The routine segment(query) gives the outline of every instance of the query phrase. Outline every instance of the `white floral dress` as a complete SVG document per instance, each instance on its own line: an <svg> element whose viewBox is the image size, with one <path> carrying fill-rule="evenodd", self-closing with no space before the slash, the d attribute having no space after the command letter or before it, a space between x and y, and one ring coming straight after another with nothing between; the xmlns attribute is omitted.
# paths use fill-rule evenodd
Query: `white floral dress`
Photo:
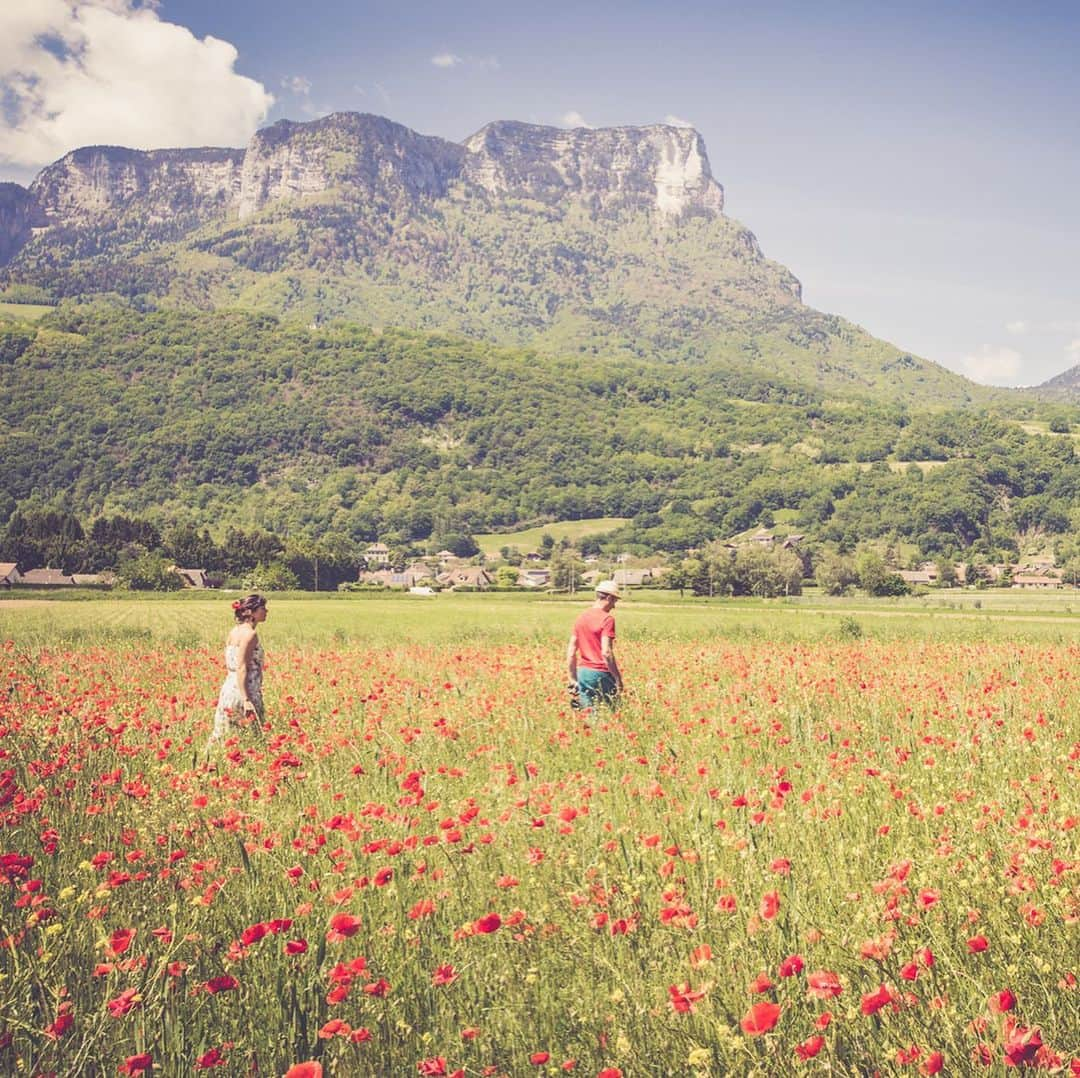
<svg viewBox="0 0 1080 1078"><path fill-rule="evenodd" d="M225 662L228 673L222 685L215 711L211 743L223 740L244 727L243 697L240 692L237 678L240 650L240 645L230 643L225 646ZM255 707L257 718L252 724L258 727L263 722L264 708L262 693L262 681L264 654L261 644L256 637L247 666L246 695Z"/></svg>

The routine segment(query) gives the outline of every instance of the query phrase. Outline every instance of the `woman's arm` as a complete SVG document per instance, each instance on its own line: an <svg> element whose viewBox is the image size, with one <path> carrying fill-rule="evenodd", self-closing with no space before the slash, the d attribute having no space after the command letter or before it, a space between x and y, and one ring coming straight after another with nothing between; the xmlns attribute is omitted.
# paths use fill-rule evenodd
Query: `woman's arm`
<svg viewBox="0 0 1080 1078"><path fill-rule="evenodd" d="M236 676L244 713L255 710L254 703L248 698L247 681L248 668L257 638L254 628L250 626L243 626L240 630L241 637L239 645Z"/></svg>

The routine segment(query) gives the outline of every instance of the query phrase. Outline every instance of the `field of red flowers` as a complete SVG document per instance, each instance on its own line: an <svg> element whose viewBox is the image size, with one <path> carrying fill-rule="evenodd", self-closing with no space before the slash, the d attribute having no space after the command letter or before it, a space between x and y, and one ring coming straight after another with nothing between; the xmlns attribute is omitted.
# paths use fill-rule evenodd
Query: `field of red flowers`
<svg viewBox="0 0 1080 1078"><path fill-rule="evenodd" d="M1080 1075L1080 647L1062 645L832 642L626 643L620 657L634 692L618 715L572 712L560 692L559 649L544 641L477 647L274 648L267 676L270 729L203 753L222 666L214 649L149 645L0 651L0 1071L27 1074L485 1075L962 1074L1017 1068Z"/></svg>

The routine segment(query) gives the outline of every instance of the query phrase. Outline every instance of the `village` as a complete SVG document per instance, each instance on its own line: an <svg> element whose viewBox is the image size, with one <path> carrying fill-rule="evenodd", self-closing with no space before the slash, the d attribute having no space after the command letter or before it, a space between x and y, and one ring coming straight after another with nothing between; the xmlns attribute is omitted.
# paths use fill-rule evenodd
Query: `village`
<svg viewBox="0 0 1080 1078"><path fill-rule="evenodd" d="M575 568L555 570L552 550L514 551L512 557L460 556L449 550L406 559L384 542L374 541L363 549L363 563L354 580L338 585L340 591L390 590L430 596L441 591L586 591L598 580L611 578L623 588L683 588L678 568L687 563L674 556L639 557L626 552L610 557L567 551ZM909 592L950 588L1007 588L1032 591L1048 591L1080 586L1076 573L1059 566L1051 555L1033 555L1011 562L981 563L924 560L908 568L891 570ZM53 567L20 569L16 562L0 562L0 589L51 589L84 588L106 590L123 585L115 572L67 574ZM720 544L734 559L741 550L789 551L798 557L806 585L815 584L815 559L802 534L779 535L763 528ZM177 579L176 590L205 590L225 587L225 578L205 568L170 567ZM687 551L690 558L700 555L700 551Z"/></svg>

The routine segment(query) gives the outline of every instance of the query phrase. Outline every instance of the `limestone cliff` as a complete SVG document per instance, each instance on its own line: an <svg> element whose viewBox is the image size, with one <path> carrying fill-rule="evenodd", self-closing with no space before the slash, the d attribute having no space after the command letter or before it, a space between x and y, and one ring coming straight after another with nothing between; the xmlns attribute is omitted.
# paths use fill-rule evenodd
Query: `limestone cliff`
<svg viewBox="0 0 1080 1078"><path fill-rule="evenodd" d="M17 253L30 237L33 224L38 223L35 203L29 191L18 184L3 182L0 186L0 266L6 262Z"/></svg>
<svg viewBox="0 0 1080 1078"><path fill-rule="evenodd" d="M382 117L365 114L337 113L309 123L282 121L255 134L244 155L240 192L236 207L240 221L248 218L267 205L285 199L317 195L336 188L371 199L394 203L442 197L446 194L448 183L459 175L464 148L442 139L422 135Z"/></svg>
<svg viewBox="0 0 1080 1078"><path fill-rule="evenodd" d="M464 176L492 195L531 198L550 203L573 199L602 212L625 208L654 210L669 217L694 212L720 214L723 208L723 190L712 177L702 138L692 129L662 125L600 129L563 129L513 122L491 123L465 141Z"/></svg>
<svg viewBox="0 0 1080 1078"><path fill-rule="evenodd" d="M102 225L108 217L134 210L146 225L155 226L193 216L205 220L228 209L238 200L243 151L224 149L198 149L139 151L116 147L87 147L72 152L41 172L32 184L29 192L48 226L79 227Z"/></svg>

